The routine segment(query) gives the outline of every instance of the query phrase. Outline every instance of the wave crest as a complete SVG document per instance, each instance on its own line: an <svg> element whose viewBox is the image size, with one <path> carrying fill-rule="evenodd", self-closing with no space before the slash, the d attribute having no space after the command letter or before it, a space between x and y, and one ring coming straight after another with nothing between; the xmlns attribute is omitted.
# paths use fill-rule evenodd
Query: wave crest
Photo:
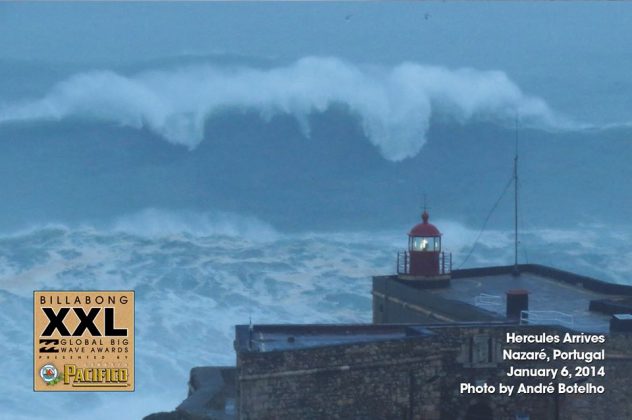
<svg viewBox="0 0 632 420"><path fill-rule="evenodd" d="M442 115L460 122L479 120L512 123L516 115L520 115L521 124L546 129L561 129L578 128L576 124L554 112L543 99L525 94L503 71L481 71L473 69L450 69L407 62L390 68L355 65L336 58L324 57L305 57L290 65L266 69L243 67L224 68L211 65L196 65L173 70L159 70L127 76L110 71L93 71L75 75L57 84L42 98L6 105L0 109L0 123L41 120L59 120L71 117L90 118L136 128L145 127L170 142L193 149L204 139L204 128L207 118L228 109L257 109L265 120L280 113L294 116L305 135L309 135L309 114L322 111L337 103L347 106L350 112L359 116L366 136L380 151L385 158L396 161L416 155L423 146L432 115Z"/></svg>

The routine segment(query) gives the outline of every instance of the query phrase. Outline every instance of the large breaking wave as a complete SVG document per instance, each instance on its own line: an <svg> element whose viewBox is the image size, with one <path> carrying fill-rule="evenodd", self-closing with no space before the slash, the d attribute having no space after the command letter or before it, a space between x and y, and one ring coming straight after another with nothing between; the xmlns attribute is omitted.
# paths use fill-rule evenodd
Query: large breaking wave
<svg viewBox="0 0 632 420"><path fill-rule="evenodd" d="M137 128L145 127L172 143L194 148L203 140L205 122L209 116L227 110L258 110L263 118L268 119L277 114L288 114L295 117L304 133L309 136L308 116L314 112L322 112L333 104L341 104L360 119L365 134L387 159L396 161L416 155L424 144L431 116L461 122L476 120L512 124L516 116L520 116L521 125L553 130L582 127L552 110L543 99L524 93L503 71L483 71L466 68L454 70L442 67L405 63L390 68L355 65L336 58L306 57L288 66L263 69L242 66L229 68L210 65L198 65L169 70L148 71L129 76L110 71L93 71L74 75L60 82L41 98L6 104L0 108L0 123L20 121L57 120L74 117L95 119Z"/></svg>
<svg viewBox="0 0 632 420"><path fill-rule="evenodd" d="M285 233L254 217L217 212L146 210L101 222L79 222L76 217L89 217L85 202L114 197L111 214L128 212L127 203L138 191L145 194L141 205L189 205L194 201L178 190L196 184L189 192L199 201L204 189L219 191L198 208L207 208L226 195L235 200L253 200L256 206L272 200L281 204L267 213L300 214L301 227L311 231L315 212L304 212L314 204L302 195L271 194L259 199L251 191L290 191L285 179L301 171L304 162L292 167L293 153L277 161L264 159L261 167L286 164L287 172L270 175L236 159L205 178L203 169L216 163L200 147L193 162L190 155L173 165L171 159L121 159L109 150L102 156L88 146L87 168L70 159L77 143L68 142L50 171L44 143L25 141L18 147L7 141L6 173L18 181L4 197L23 204L24 212L41 204L45 216L51 215L55 203L78 210L62 224L44 224L0 237L0 355L0 369L15 379L0 383L0 405L10 418L76 417L111 418L114 407L130 420L160 410L172 410L186 395L187 370L196 365L234 364L233 325L238 323L321 322L371 322L370 275L393 272L395 251L405 245L407 225L399 229L325 233ZM127 75L110 71L96 71L72 75L38 98L0 105L0 123L86 118L149 130L172 143L193 149L204 139L206 119L227 110L257 110L264 119L283 113L294 117L309 136L309 115L340 103L359 120L369 141L388 159L396 161L415 155L422 147L432 118L445 118L453 122L490 121L512 126L517 113L521 124L548 130L585 128L561 116L538 97L526 94L501 71L458 70L407 63L390 68L354 65L338 59L310 57L288 66L268 69L201 65ZM31 390L32 291L40 289L135 289L137 300L137 391L133 394L36 395ZM545 264L611 281L630 283L632 230L613 225L586 225L575 228L525 230L521 237L521 260ZM317 198L353 208L353 219L369 209L387 213L386 201L403 208L402 201L415 192L422 163L411 160L394 166L378 158L370 163L373 179L360 170L349 175L318 168L295 186L296 190L321 193ZM499 142L485 143L492 154L474 154L489 132L483 131L474 136L480 142L450 160L443 157L454 143L429 155L423 181L437 186L436 207L473 213L468 197L480 197L489 189L481 167L492 180L504 171L491 172ZM532 165L532 174L563 172L584 186L596 178L606 185L615 162L584 160L593 166L576 173L576 157L592 156L593 148L574 156L565 144L520 161ZM498 229L484 233L466 266L504 264L512 262L512 232ZM458 267L477 236L477 232L450 220L436 220ZM548 202L564 218L568 213L555 189L551 192L536 182L540 199L530 201L542 212ZM152 202L150 191L156 184L169 199ZM35 189L44 199L23 198L22 185ZM318 210L332 218L344 212L333 206ZM619 147L606 156L624 157L628 149ZM335 168L348 165L345 157L330 163ZM153 151L143 148L134 152L144 157ZM359 196L378 197L364 205ZM172 153L174 148L163 144L161 153ZM32 177L34 168L43 168L41 177ZM253 169L253 180L239 176ZM460 183L472 175L478 176L473 183ZM487 186L466 195L477 184ZM320 178L315 189L309 177ZM355 176L367 183L351 183ZM61 130L52 141L67 135ZM335 189L349 181L348 189ZM263 148L248 155L252 160ZM130 190L116 188L124 183Z"/></svg>

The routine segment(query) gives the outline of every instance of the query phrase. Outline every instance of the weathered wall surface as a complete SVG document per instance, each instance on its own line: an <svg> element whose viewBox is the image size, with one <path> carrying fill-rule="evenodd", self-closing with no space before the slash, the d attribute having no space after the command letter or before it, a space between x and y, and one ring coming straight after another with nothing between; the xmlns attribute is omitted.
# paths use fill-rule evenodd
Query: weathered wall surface
<svg viewBox="0 0 632 420"><path fill-rule="evenodd" d="M625 419L632 419L632 390L631 386L632 376L632 334L613 333L607 337L605 362L598 364L605 366L606 374L604 378L594 380L590 378L591 382L604 385L606 389L605 394L588 396L582 395L567 395L561 399L561 411L564 415L560 419L565 420L599 420L608 419L612 420Z"/></svg>
<svg viewBox="0 0 632 420"><path fill-rule="evenodd" d="M542 344L506 344L506 332L519 332L523 334L564 334L554 328L529 326L436 326L428 328L435 333L429 336L413 336L402 339L307 349L263 352L238 352L237 369L237 408L241 419L435 419L447 420L463 419L470 408L478 404L491 409L495 419L515 419L517 413L527 413L532 420L632 418L632 396L626 386L628 372L632 371L632 339L627 335L611 335L604 345ZM502 349L510 347L521 350L530 349L537 351L545 347L588 350L606 348L606 362L595 362L606 367L606 377L589 378L589 382L607 387L603 395L522 394L509 397L505 395L467 395L459 393L459 382L496 384L500 382L511 384L537 382L507 377L506 372L510 364L519 367L572 367L580 363L571 361L546 363L529 361L512 362L502 361ZM558 382L542 378L538 382ZM579 381L574 378L567 383Z"/></svg>

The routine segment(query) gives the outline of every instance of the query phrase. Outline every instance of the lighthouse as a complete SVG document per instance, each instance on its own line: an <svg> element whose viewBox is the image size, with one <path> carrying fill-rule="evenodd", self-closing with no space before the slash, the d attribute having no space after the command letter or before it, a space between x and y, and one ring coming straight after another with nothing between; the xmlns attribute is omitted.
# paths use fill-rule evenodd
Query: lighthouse
<svg viewBox="0 0 632 420"><path fill-rule="evenodd" d="M433 287L441 287L449 285L451 266L451 254L442 251L442 235L438 228L429 222L429 213L424 209L421 222L412 227L408 234L408 250L398 252L397 261L397 274L399 279L417 282L420 286Z"/></svg>

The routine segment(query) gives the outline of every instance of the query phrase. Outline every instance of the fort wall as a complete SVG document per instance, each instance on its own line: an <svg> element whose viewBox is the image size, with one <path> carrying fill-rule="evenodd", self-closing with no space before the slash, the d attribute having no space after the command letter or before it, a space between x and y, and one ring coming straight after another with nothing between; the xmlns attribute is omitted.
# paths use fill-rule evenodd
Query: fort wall
<svg viewBox="0 0 632 420"><path fill-rule="evenodd" d="M571 369L580 362L502 361L502 348L540 350L543 344L506 344L506 333L513 332L524 334L562 334L568 330L552 327L528 326L445 326L425 327L425 332L399 339L312 348L257 352L238 352L237 372L238 412L241 419L361 419L460 419L479 407L491 409L495 419L515 419L517 414L526 413L533 419L591 419L616 418L632 418L632 405L625 385L632 363L629 350L632 343L629 335L617 334L609 336L605 344L547 344L552 348L606 349L607 359L598 366L605 366L606 376L588 378L591 383L604 386L606 390L602 395L535 394L507 395L469 395L460 393L459 384L463 382L477 384L502 382L506 384L530 383L523 378L510 378L505 375L510 365L522 367L559 367L563 364Z"/></svg>

